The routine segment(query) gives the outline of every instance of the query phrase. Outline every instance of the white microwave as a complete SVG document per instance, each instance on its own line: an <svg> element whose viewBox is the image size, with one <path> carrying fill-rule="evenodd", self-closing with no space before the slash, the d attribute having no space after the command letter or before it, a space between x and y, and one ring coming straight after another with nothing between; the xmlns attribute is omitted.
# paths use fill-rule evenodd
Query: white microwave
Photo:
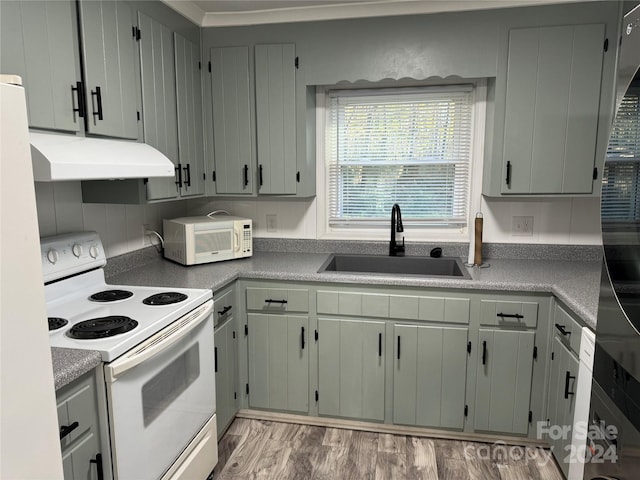
<svg viewBox="0 0 640 480"><path fill-rule="evenodd" d="M218 217L201 216L170 219L163 219L164 247L164 257L185 265L193 265L247 257L252 256L252 220L227 215Z"/></svg>

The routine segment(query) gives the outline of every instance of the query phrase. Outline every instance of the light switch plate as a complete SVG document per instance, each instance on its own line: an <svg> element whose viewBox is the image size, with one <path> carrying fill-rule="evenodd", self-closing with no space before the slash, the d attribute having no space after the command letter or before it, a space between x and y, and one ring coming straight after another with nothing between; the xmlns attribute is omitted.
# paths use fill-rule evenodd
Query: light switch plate
<svg viewBox="0 0 640 480"><path fill-rule="evenodd" d="M512 225L511 232L513 236L533 236L533 226L534 216L512 216Z"/></svg>

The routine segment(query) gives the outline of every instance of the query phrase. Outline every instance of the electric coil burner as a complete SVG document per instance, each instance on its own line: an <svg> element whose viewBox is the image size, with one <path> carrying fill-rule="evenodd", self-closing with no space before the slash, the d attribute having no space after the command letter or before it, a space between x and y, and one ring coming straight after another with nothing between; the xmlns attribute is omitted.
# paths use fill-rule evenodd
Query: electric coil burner
<svg viewBox="0 0 640 480"><path fill-rule="evenodd" d="M125 316L115 316L110 316L92 319L77 323L69 330L68 335L73 338L80 339L91 339L106 338L127 332L133 329L138 325L137 321Z"/></svg>
<svg viewBox="0 0 640 480"><path fill-rule="evenodd" d="M56 330L63 327L68 324L68 320L58 317L48 317L48 327L49 331Z"/></svg>
<svg viewBox="0 0 640 480"><path fill-rule="evenodd" d="M148 305L154 305L161 306L173 304L181 302L187 299L187 295L177 292L162 292L148 297L143 300L143 304Z"/></svg>
<svg viewBox="0 0 640 480"><path fill-rule="evenodd" d="M89 298L91 301L100 302L110 302L122 300L126 299L133 296L133 292L127 290L123 290L113 289L99 292L91 295Z"/></svg>

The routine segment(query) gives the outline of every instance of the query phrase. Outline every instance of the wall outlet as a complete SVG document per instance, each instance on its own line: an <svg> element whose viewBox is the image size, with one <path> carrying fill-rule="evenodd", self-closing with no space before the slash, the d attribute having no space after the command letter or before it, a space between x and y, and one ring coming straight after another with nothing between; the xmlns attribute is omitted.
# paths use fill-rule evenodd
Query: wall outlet
<svg viewBox="0 0 640 480"><path fill-rule="evenodd" d="M266 217L267 232L274 233L278 232L277 221L277 214L267 214Z"/></svg>
<svg viewBox="0 0 640 480"><path fill-rule="evenodd" d="M534 216L512 216L512 225L511 232L513 236L533 236L533 224Z"/></svg>

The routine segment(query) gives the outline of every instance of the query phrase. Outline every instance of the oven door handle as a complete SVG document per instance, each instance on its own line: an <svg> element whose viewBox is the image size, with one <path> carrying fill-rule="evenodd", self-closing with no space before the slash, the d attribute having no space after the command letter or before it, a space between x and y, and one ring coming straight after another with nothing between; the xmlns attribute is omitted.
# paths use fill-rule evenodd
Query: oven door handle
<svg viewBox="0 0 640 480"><path fill-rule="evenodd" d="M105 365L105 372L106 380L110 383L116 382L117 378L141 363L150 359L156 355L162 352L184 337L200 324L208 319L213 309L213 300L209 300L185 316L179 319L143 342L119 358L109 364Z"/></svg>

